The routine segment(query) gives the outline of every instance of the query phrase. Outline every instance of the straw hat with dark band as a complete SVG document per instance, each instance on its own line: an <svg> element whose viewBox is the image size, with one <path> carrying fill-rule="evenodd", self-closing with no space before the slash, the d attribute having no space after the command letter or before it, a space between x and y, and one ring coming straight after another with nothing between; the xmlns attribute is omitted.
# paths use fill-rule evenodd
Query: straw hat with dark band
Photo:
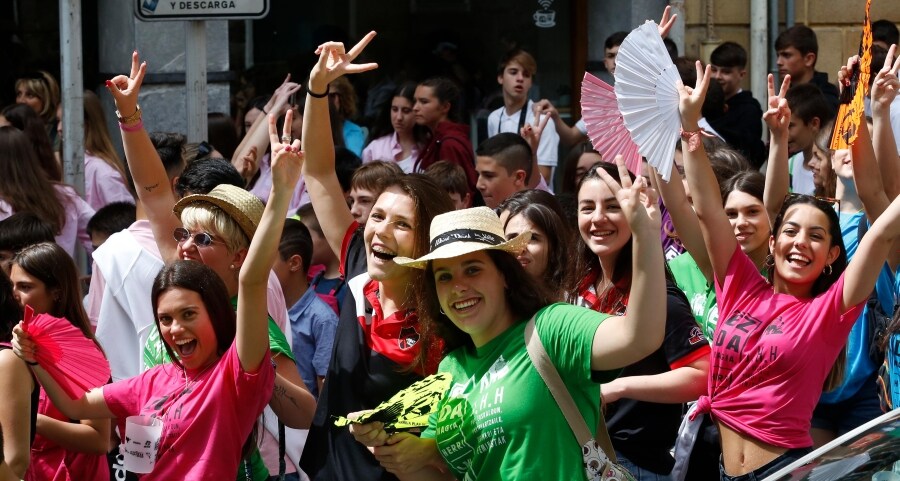
<svg viewBox="0 0 900 481"><path fill-rule="evenodd" d="M184 208L195 203L207 203L221 209L237 223L248 239L252 239L261 219L264 208L262 201L254 195L242 188L226 184L215 186L208 194L197 194L185 196L175 204L173 211L179 219Z"/></svg>
<svg viewBox="0 0 900 481"><path fill-rule="evenodd" d="M401 257L394 258L394 262L400 265L421 269L425 268L428 261L456 257L483 250L502 250L515 255L521 252L530 240L531 232L522 232L516 237L507 241L501 221L494 211L487 207L472 208L448 212L434 217L430 229L430 253L416 259Z"/></svg>

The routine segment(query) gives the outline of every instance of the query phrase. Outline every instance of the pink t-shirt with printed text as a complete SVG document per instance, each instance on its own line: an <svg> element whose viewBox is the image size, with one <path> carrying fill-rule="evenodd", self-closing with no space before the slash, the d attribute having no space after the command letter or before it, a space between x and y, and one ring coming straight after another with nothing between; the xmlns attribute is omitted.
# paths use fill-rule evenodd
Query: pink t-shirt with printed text
<svg viewBox="0 0 900 481"><path fill-rule="evenodd" d="M270 399L274 384L274 368L268 360L271 356L268 350L256 374L242 370L234 343L208 371L187 372L187 379L197 379L188 383L181 369L171 363L156 366L138 376L103 387L103 396L111 412L120 419L132 415L147 415L162 418L163 430L154 471L142 477L144 481L177 479L183 480L232 479L238 471L242 447L250 433L254 422Z"/></svg>
<svg viewBox="0 0 900 481"><path fill-rule="evenodd" d="M701 400L701 411L710 410L715 418L738 432L772 445L788 448L811 447L810 420L821 393L824 382L865 302L842 311L844 276L840 276L828 290L812 299L799 299L791 295L775 293L749 258L737 247L729 263L726 275L720 286L717 279L716 294L720 315L712 345L711 364L709 372L709 397Z"/></svg>

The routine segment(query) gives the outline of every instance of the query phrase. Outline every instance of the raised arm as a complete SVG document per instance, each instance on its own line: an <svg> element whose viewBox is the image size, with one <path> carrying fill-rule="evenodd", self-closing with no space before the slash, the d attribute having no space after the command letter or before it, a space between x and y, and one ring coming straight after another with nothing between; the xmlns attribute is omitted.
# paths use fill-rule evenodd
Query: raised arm
<svg viewBox="0 0 900 481"><path fill-rule="evenodd" d="M624 316L609 317L598 327L593 340L591 366L593 370L608 370L621 368L644 358L660 346L664 336L667 303L659 301L666 296L664 272L664 261L659 236L661 221L655 192L646 185L644 178L639 176L633 185L621 156L616 156L616 163L620 173L621 185L602 169L596 171L615 195L632 231L632 279L628 305Z"/></svg>
<svg viewBox="0 0 900 481"><path fill-rule="evenodd" d="M693 200L694 209L698 217L714 274L719 281L723 279L729 262L737 246L730 223L725 213L718 184L709 162L704 148L698 137L700 113L710 79L710 68L708 64L705 71L698 60L696 64L697 82L694 88L679 84L679 92L680 96L679 107L684 135L682 135L682 149L686 175Z"/></svg>
<svg viewBox="0 0 900 481"><path fill-rule="evenodd" d="M549 179L549 171L546 176L538 162L538 151L542 134L547 124L550 119L550 115L546 115L535 114L533 124L527 124L521 128L520 134L528 143L532 150L532 168L530 177L527 180L527 188L533 189L539 185L542 175L545 179Z"/></svg>
<svg viewBox="0 0 900 481"><path fill-rule="evenodd" d="M290 109L285 116L284 129L280 140L276 131L276 117L272 114L268 114L268 127L272 156L272 190L259 225L251 241L246 260L241 267L239 278L236 336L235 344L242 368L246 371L255 372L263 361L269 345L266 297L269 273L274 263L280 238L293 190L299 180L303 159L299 140L292 140L290 136L293 113Z"/></svg>
<svg viewBox="0 0 900 481"><path fill-rule="evenodd" d="M896 74L900 66L900 56L895 57L897 50L897 45L892 45L887 54L883 67L876 75L871 90L871 100L873 123L873 142L877 161L883 183L884 190L888 198L892 199L900 195L900 157L898 153L890 118L890 107L897 95L900 84Z"/></svg>
<svg viewBox="0 0 900 481"><path fill-rule="evenodd" d="M332 138L327 94L330 82L344 74L359 73L377 68L377 64L352 64L353 60L358 56L375 35L374 31L369 33L347 53L342 43L330 42L320 45L315 52L319 55L319 60L312 68L309 79L303 125L302 141L303 149L309 161L304 163L303 174L307 189L324 234L335 255L340 256L343 238L353 219L335 172L335 153Z"/></svg>
<svg viewBox="0 0 900 481"><path fill-rule="evenodd" d="M895 243L900 237L900 197L896 197L891 203L871 226L865 236L861 239L856 253L844 273L843 304L844 310L867 299L871 293L881 269L888 256L892 251L896 251Z"/></svg>
<svg viewBox="0 0 900 481"><path fill-rule="evenodd" d="M851 157L854 175L854 181L859 197L862 202L869 222L873 223L881 216L890 205L890 201L884 191L880 176L868 174L877 171L875 156L867 124L864 120L859 126L857 140L851 147ZM889 250L882 261L887 261L891 269L895 268L900 260L900 252L895 248Z"/></svg>
<svg viewBox="0 0 900 481"><path fill-rule="evenodd" d="M673 169L669 182L663 181L656 170L651 167L650 172L651 185L658 191L668 212L680 240L710 284L713 278L712 269L700 227L699 221L686 194L681 176L677 170Z"/></svg>
<svg viewBox="0 0 900 481"><path fill-rule="evenodd" d="M536 118L542 115L549 115L554 122L558 134L563 145L568 146L572 146L582 141L587 139L587 136L576 127L567 125L559 115L558 111L554 105L546 98L534 103L532 107L533 113Z"/></svg>
<svg viewBox="0 0 900 481"><path fill-rule="evenodd" d="M168 261L177 259L177 244L172 234L174 229L181 226L180 222L173 212L175 197L164 166L145 129L138 110L138 100L140 88L147 68L146 62L140 62L137 50L132 55L130 76L119 75L106 82L106 86L114 98L117 110L123 116L129 116L120 124L120 128L127 164L133 178L138 197L142 204L151 226L163 260Z"/></svg>
<svg viewBox="0 0 900 481"><path fill-rule="evenodd" d="M263 156L269 146L268 125L268 114L272 114L279 119L290 107L289 102L290 96L300 89L302 85L290 81L291 77L289 73L283 82L275 91L272 96L264 107L264 115L259 115L245 135L236 149L231 162L246 181L250 181L259 169L259 161Z"/></svg>
<svg viewBox="0 0 900 481"><path fill-rule="evenodd" d="M788 131L791 118L791 111L785 98L786 92L790 87L791 79L790 75L785 75L780 91L776 96L774 88L774 75L768 74L768 110L763 114L763 118L770 131L770 143L768 161L765 175L764 202L769 218L770 228L780 210L785 197L789 191L790 177L788 161L789 156L788 147Z"/></svg>

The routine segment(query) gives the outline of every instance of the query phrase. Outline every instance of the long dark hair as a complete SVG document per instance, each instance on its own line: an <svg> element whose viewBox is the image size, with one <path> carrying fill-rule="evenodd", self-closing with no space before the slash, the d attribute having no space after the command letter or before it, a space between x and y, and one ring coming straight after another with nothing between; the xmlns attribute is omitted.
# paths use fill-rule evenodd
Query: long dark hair
<svg viewBox="0 0 900 481"><path fill-rule="evenodd" d="M529 275L512 254L498 250L487 250L485 251L504 278L508 287L504 292L505 296L503 302L507 303L516 320L524 322L531 318L538 310L554 302L552 294L548 292L540 282ZM423 281L417 292L420 335L422 339L444 339L443 355L459 347L473 345L470 336L461 330L442 312L437 293L432 263L430 261L424 271ZM419 350L417 361L424 362L427 354L424 350Z"/></svg>
<svg viewBox="0 0 900 481"><path fill-rule="evenodd" d="M99 346L93 333L89 319L83 307L80 286L76 267L72 259L66 251L56 244L51 242L44 242L26 247L17 253L13 259L13 263L30 275L40 280L45 286L48 294L52 294L55 300L49 314L67 319L71 324L79 329L85 337L92 340Z"/></svg>
<svg viewBox="0 0 900 481"><path fill-rule="evenodd" d="M459 108L460 98L460 89L456 83L447 77L433 77L421 82L419 86L430 87L434 95L440 103L450 103L450 108L447 114L447 119L454 122L460 122L460 116Z"/></svg>
<svg viewBox="0 0 900 481"><path fill-rule="evenodd" d="M48 134L45 121L28 106L24 104L15 104L5 108L2 112L2 116L15 128L25 133L33 149L34 162L38 162L49 180L58 182L62 180L62 170L54 155L51 139Z"/></svg>
<svg viewBox="0 0 900 481"><path fill-rule="evenodd" d="M183 369L182 365L162 334L157 313L159 299L163 293L173 289L185 289L199 294L207 312L216 336L218 354L221 355L227 351L233 342L236 334L236 315L230 301L226 286L219 276L209 267L199 262L182 260L178 260L164 266L154 280L151 292L151 299L155 323L164 347L172 363ZM242 448L242 459L247 460L256 444L256 422Z"/></svg>
<svg viewBox="0 0 900 481"><path fill-rule="evenodd" d="M773 235L777 239L787 211L789 207L802 204L810 205L824 213L829 222L828 231L831 238L831 247L838 246L840 250L837 259L832 263L830 272L820 274L812 285L811 294L814 297L828 290L842 274L846 268L848 263L838 215L833 207L828 202L812 196L804 195L794 195L785 200L773 224ZM840 386L843 380L846 363L846 344L841 350L830 371L824 383L824 391L830 391ZM767 274L768 281L773 284L775 268L769 268Z"/></svg>
<svg viewBox="0 0 900 481"><path fill-rule="evenodd" d="M151 299L155 323L160 335L160 339L164 339L157 314L159 299L163 293L173 289L182 289L192 291L199 294L209 315L216 337L218 353L223 354L233 343L236 331L236 316L231 304L227 289L221 278L209 267L199 262L182 260L178 260L164 266L154 280L151 292ZM162 343L171 361L179 367L184 368L167 342Z"/></svg>
<svg viewBox="0 0 900 481"><path fill-rule="evenodd" d="M392 94L380 111L370 131L367 143L373 140L393 133L394 129L391 120L391 113L393 99L399 97L405 98L411 105L415 105L415 91L417 84L413 82L404 82L393 91ZM419 145L424 144L428 134L426 127L418 124L413 124L413 138ZM378 160L386 160L384 159L375 159Z"/></svg>
<svg viewBox="0 0 900 481"><path fill-rule="evenodd" d="M508 211L507 224L515 215L521 215L544 233L547 237L549 254L547 266L543 276L544 285L549 286L561 297L564 278L569 268L569 247L573 235L572 230L566 222L562 208L555 196L545 191L534 189L517 192L505 200L497 207L498 212Z"/></svg>
<svg viewBox="0 0 900 481"><path fill-rule="evenodd" d="M764 202L764 196L765 178L759 171L741 171L723 181L721 189L723 206L731 192L737 191L745 193L755 198L761 202Z"/></svg>
<svg viewBox="0 0 900 481"><path fill-rule="evenodd" d="M578 234L573 237L575 260L573 268L569 269L565 278L565 290L567 299L571 302L578 298L583 281L595 272L603 275L601 266L598 256L591 251L589 247ZM612 285L627 293L630 289L630 283L632 272L632 249L633 239L631 237L622 248L616 260L615 269L611 280ZM607 162L598 162L591 167L579 183L576 193L580 192L584 185L591 180L603 180L596 171L601 168L619 183L621 180L617 166ZM635 180L635 175L629 172L630 179Z"/></svg>
<svg viewBox="0 0 900 481"><path fill-rule="evenodd" d="M448 195L430 178L422 174L410 174L396 177L385 183L384 190L395 188L400 190L413 201L415 213L413 258L419 257L429 252L429 232L432 219L437 215L453 210L454 206ZM430 332L420 332L419 351L413 364L408 369L424 372L429 365L429 360L439 359L441 355L434 350L440 346L439 339L432 336ZM423 285L425 274L421 269L411 269L411 273L407 286L409 298L418 301L419 297L416 289ZM421 309L417 306L407 306L407 308L414 308L421 313Z"/></svg>
<svg viewBox="0 0 900 481"><path fill-rule="evenodd" d="M12 126L0 127L0 196L11 205L14 212L30 211L51 226L55 234L61 230L65 221L65 210L53 184L41 170L34 156L33 148L26 135Z"/></svg>
<svg viewBox="0 0 900 481"><path fill-rule="evenodd" d="M561 189L561 193L571 193L577 195L577 192L579 184L576 171L578 162L582 155L586 153L593 153L603 157L593 146L590 140L586 140L574 146L566 156L562 178Z"/></svg>
<svg viewBox="0 0 900 481"><path fill-rule="evenodd" d="M824 213L829 222L828 231L831 238L831 247L840 247L839 255L831 265L830 273L822 273L814 282L810 293L814 297L828 290L841 275L847 267L847 254L844 244L838 215L832 205L825 201L812 196L802 195L792 195L786 199L773 224L773 235L776 239L780 234L780 229L783 223L785 214L791 206L803 204L810 205ZM768 276L769 283L773 283L775 269L769 269Z"/></svg>

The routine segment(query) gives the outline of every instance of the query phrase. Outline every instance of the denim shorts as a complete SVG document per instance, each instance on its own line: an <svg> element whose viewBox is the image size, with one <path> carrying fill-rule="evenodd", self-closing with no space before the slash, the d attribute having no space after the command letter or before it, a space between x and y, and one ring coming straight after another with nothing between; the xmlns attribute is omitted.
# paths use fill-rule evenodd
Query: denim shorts
<svg viewBox="0 0 900 481"><path fill-rule="evenodd" d="M726 474L722 458L720 458L719 467L721 477L721 481L759 481L799 459L812 451L812 447L791 449L761 467L751 472L737 476L731 476Z"/></svg>

